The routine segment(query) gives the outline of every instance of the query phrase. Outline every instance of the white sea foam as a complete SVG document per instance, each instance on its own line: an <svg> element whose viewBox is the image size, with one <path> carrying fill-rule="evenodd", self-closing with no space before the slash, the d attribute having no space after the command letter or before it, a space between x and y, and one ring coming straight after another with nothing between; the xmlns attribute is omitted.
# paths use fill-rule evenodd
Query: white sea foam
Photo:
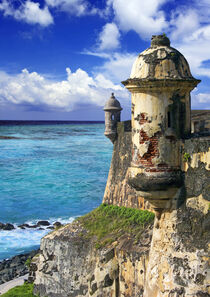
<svg viewBox="0 0 210 297"><path fill-rule="evenodd" d="M76 218L74 217L71 217L67 218L51 218L47 219L41 218L43 219L29 220L27 221L23 224L28 224L29 226L33 226L37 224L39 220L40 221L47 221L52 225L56 222L60 222L62 225L67 224L73 222L73 220ZM31 231L34 230L39 230L40 227L44 229L47 229L49 232L48 227L49 226L40 226L36 228L32 228ZM18 228L19 225L22 225L20 224L13 224L15 228Z"/></svg>
<svg viewBox="0 0 210 297"><path fill-rule="evenodd" d="M37 248L40 244L40 239L52 230L48 229L46 228L48 227L43 226L43 230L40 230L36 228L34 229L25 229L15 228L17 229L7 231L5 230L0 231L0 249L2 253L0 260L10 257L14 255L24 253L33 249ZM75 219L71 217L68 219L56 218L49 219L48 221L52 224L57 221L61 222L63 224L70 223ZM32 225L39 221L37 220L35 221L28 221L27 224Z"/></svg>
<svg viewBox="0 0 210 297"><path fill-rule="evenodd" d="M59 218L50 218L48 221L52 224L56 222L60 222L62 224L67 224L73 222L73 220L76 218L71 217L67 219Z"/></svg>

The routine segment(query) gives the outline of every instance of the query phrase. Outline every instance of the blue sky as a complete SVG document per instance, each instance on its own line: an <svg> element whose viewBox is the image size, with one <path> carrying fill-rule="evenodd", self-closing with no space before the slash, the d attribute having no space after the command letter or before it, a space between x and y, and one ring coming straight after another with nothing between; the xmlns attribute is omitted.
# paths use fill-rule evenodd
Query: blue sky
<svg viewBox="0 0 210 297"><path fill-rule="evenodd" d="M210 109L210 0L187 0L183 1L171 0L90 0L0 0L0 34L1 38L0 55L0 119L75 120L104 120L103 105L113 91L123 106L122 119L130 119L130 95L124 88L121 82L129 77L132 65L138 54L149 46L152 34L166 33L171 41L171 45L179 50L187 59L194 77L202 80L197 89L192 92L192 109Z"/></svg>

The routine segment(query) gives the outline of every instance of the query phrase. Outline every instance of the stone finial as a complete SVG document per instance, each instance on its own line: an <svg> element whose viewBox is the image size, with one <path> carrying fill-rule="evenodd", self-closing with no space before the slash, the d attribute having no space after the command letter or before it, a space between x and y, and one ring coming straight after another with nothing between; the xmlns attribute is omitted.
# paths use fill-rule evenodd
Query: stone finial
<svg viewBox="0 0 210 297"><path fill-rule="evenodd" d="M183 55L179 51L174 48L170 47L170 41L167 36L163 35L154 35L152 38L151 47L140 53L134 63L131 72L130 78L126 81L122 82L126 86L131 83L130 79L135 79L135 81L133 80L132 84L141 84L142 88L144 87L148 88L148 83L144 81L151 81L151 85L155 79L155 81L159 80L159 84L166 84L170 85L172 80L178 80L180 84L187 84L192 86L192 89L198 84L199 80L194 79L191 73L188 63ZM142 81L137 81L138 78Z"/></svg>
<svg viewBox="0 0 210 297"><path fill-rule="evenodd" d="M160 35L153 35L151 39L151 47L158 46L170 46L170 41L168 37L164 34Z"/></svg>

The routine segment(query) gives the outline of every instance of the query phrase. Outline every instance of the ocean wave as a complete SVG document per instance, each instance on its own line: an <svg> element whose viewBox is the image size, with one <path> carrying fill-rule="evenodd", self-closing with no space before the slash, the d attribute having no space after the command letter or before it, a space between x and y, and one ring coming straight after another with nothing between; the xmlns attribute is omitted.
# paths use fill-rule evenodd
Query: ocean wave
<svg viewBox="0 0 210 297"><path fill-rule="evenodd" d="M15 255L28 252L36 248L40 245L40 241L43 236L52 231L52 230L47 229L47 226L41 226L42 230L38 229L41 227L39 227L32 229L28 228L24 229L19 228L15 223L14 225L16 228L12 230L6 230L0 231L0 261L4 259L9 258ZM71 217L67 219L59 218L51 218L48 220L51 225L56 222L59 222L64 225L64 224L71 223L74 219L75 218ZM25 222L27 224L32 225L36 224L39 220L33 220Z"/></svg>

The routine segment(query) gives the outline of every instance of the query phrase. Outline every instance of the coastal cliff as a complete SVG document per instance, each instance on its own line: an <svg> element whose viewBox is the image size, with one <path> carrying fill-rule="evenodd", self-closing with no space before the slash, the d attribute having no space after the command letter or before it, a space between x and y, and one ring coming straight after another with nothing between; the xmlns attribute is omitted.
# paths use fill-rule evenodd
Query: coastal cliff
<svg viewBox="0 0 210 297"><path fill-rule="evenodd" d="M107 222L101 221L94 221L95 216L84 217L49 234L42 239L40 256L35 258L33 265L35 272L35 292L42 297L71 297L75 296L114 297L203 297L210 296L208 268L208 246L210 235L208 226L210 221L209 204L210 158L209 145L210 141L209 137L193 138L183 141L181 152L183 156L182 169L185 173L184 188L187 197L187 201L179 201L179 205L169 210L156 213L154 224L150 221L135 221L130 229L120 227L120 220L117 216L117 212L124 213L125 206L132 207L134 211L140 212L137 217L142 213L152 213L134 209L146 208L154 211L151 205L128 185L126 173L131 161L130 153L131 133L129 127L129 122L118 123L118 137L114 144L113 156L103 202L107 203L100 209L113 208L119 209L108 218L113 226L119 225L119 229L110 231ZM90 231L93 225L102 226L106 234L102 236ZM111 220L116 217L115 223ZM106 217L105 213L102 217Z"/></svg>
<svg viewBox="0 0 210 297"><path fill-rule="evenodd" d="M141 296L139 293L144 291L147 264L152 233L154 215L146 211L141 211L103 205L91 213L60 229L44 237L41 243L41 253L37 259L33 263L36 267L35 292L42 296L56 297L79 296L121 296ZM98 229L97 224L104 229L100 236L96 232Z"/></svg>

